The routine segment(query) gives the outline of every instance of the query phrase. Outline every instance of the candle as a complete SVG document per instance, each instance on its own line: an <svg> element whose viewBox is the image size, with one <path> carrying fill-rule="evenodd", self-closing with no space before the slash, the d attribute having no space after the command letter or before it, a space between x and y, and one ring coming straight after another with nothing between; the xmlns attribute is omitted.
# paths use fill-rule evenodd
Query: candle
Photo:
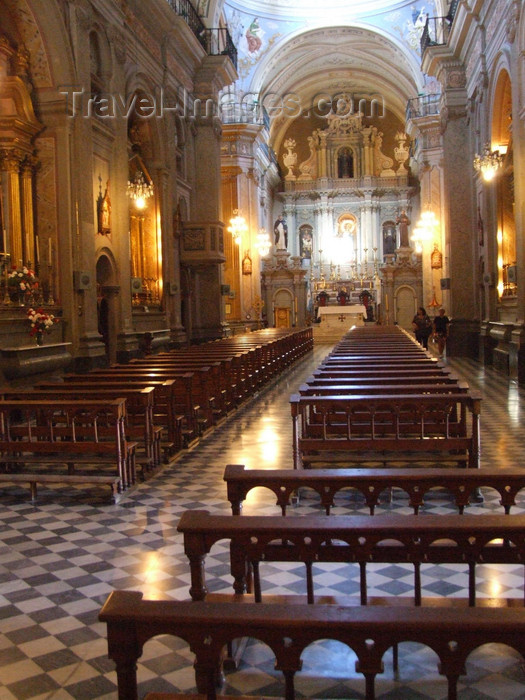
<svg viewBox="0 0 525 700"><path fill-rule="evenodd" d="M389 309L389 306L388 295L386 295L385 298L385 304L386 310L388 313Z"/></svg>
<svg viewBox="0 0 525 700"><path fill-rule="evenodd" d="M48 239L48 263L50 267L52 264L52 240L50 236Z"/></svg>
<svg viewBox="0 0 525 700"><path fill-rule="evenodd" d="M35 243L36 259L36 263L39 263L40 261L39 241L39 236L36 236L35 239Z"/></svg>

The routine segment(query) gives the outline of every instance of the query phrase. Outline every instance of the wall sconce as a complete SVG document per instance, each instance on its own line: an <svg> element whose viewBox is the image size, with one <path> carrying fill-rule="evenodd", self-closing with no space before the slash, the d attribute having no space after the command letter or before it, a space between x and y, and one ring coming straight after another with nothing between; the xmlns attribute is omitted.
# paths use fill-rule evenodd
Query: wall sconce
<svg viewBox="0 0 525 700"><path fill-rule="evenodd" d="M143 171L137 170L133 179L134 180L128 180L127 187L127 194L134 202L135 206L139 209L143 209L146 205L146 200L154 194L154 187L152 182L146 182Z"/></svg>
<svg viewBox="0 0 525 700"><path fill-rule="evenodd" d="M233 211L234 216L230 220L230 225L227 230L230 232L236 244L240 244L242 240L243 235L248 232L248 227L245 219L242 215L241 210L235 208Z"/></svg>
<svg viewBox="0 0 525 700"><path fill-rule="evenodd" d="M473 164L476 171L480 172L484 180L488 182L492 180L503 163L503 156L499 150L491 151L490 148L490 144L486 144L482 155L476 154L474 158Z"/></svg>
<svg viewBox="0 0 525 700"><path fill-rule="evenodd" d="M257 241L256 246L258 253L260 257L266 257L269 253L271 246L271 242L270 237L268 233L265 228L261 228L257 236Z"/></svg>

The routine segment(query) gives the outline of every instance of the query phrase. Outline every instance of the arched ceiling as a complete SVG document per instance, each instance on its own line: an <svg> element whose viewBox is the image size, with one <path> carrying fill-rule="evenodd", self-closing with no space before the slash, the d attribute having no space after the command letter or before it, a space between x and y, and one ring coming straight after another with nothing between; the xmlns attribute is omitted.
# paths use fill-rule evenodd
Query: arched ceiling
<svg viewBox="0 0 525 700"><path fill-rule="evenodd" d="M254 95L268 109L269 104L279 105L271 114L270 143L278 152L291 119L306 115L321 100L330 99L340 94L351 95L358 110L359 99L376 100L381 114L389 113L404 123L407 101L424 91L425 78L420 69L419 38L427 16L441 13L445 0L264 0L200 0L199 9L209 22L215 20L223 13L239 51L239 82L236 87L240 92ZM251 46L247 39L250 31L255 38ZM287 104L289 109L278 108Z"/></svg>
<svg viewBox="0 0 525 700"><path fill-rule="evenodd" d="M280 104L280 100L288 98L289 109L277 114L272 121L271 142L278 149L293 112L301 111L301 116L306 116L307 110L322 112L322 101L333 98L342 93L348 94L354 99L357 111L360 98L364 98L367 108L374 99L381 115L388 110L404 122L407 100L421 89L417 66L405 52L391 40L370 29L354 26L324 28L301 33L274 50L258 67L253 80L253 86L263 98L268 94L266 105L271 103L272 96Z"/></svg>
<svg viewBox="0 0 525 700"><path fill-rule="evenodd" d="M235 0L235 4L245 11L258 15L270 16L279 19L295 19L299 17L311 19L317 18L336 22L358 17L368 16L387 11L395 11L409 6L414 7L414 0L325 0L321 2L317 0L262 0ZM198 0L198 8L201 16L211 19L219 19L225 0ZM429 0L427 9L432 13L433 9L437 10L436 15L440 16L446 14L447 0Z"/></svg>

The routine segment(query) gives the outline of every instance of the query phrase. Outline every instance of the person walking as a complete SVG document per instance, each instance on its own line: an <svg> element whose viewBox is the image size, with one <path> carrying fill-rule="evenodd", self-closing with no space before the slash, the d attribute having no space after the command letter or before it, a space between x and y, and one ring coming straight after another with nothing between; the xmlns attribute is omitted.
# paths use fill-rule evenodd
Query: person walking
<svg viewBox="0 0 525 700"><path fill-rule="evenodd" d="M414 330L416 339L425 349L428 349L428 340L433 328L431 319L430 318L423 307L419 307L412 321L412 326Z"/></svg>
<svg viewBox="0 0 525 700"><path fill-rule="evenodd" d="M443 356L448 336L448 332L450 321L450 319L446 316L444 308L440 308L438 314L434 319L433 324L433 331L437 339L438 351L439 357L442 358Z"/></svg>

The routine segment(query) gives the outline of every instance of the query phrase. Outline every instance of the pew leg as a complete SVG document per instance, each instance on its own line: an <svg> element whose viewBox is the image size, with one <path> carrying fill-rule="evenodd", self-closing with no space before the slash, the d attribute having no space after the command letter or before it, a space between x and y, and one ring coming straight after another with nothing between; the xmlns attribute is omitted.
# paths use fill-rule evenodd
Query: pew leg
<svg viewBox="0 0 525 700"><path fill-rule="evenodd" d="M285 700L295 700L295 696L294 679L295 671L291 670L284 670L283 673L285 681Z"/></svg>
<svg viewBox="0 0 525 700"><path fill-rule="evenodd" d="M365 673L365 696L366 700L375 700L375 673Z"/></svg>
<svg viewBox="0 0 525 700"><path fill-rule="evenodd" d="M447 696L448 700L457 700L457 689L458 675L447 675L448 687L448 694Z"/></svg>

